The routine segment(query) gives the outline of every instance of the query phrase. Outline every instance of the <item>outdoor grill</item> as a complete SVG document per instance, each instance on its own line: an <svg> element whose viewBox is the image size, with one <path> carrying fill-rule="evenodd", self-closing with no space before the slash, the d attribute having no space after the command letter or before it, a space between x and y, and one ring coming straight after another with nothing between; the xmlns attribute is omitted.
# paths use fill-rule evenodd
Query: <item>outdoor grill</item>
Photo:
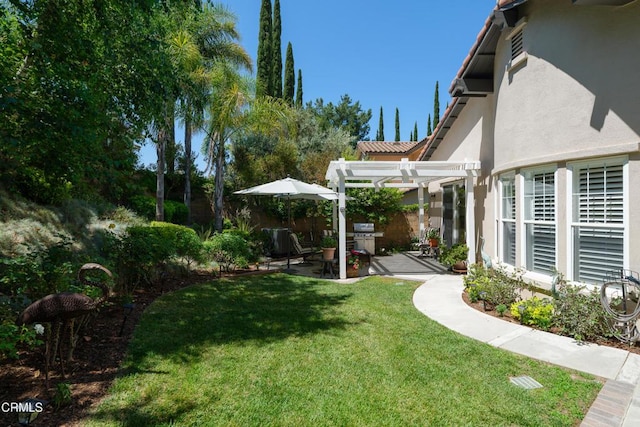
<svg viewBox="0 0 640 427"><path fill-rule="evenodd" d="M374 256L376 247L375 242L375 237L383 237L383 232L375 232L374 223L353 223L353 233L354 249L359 250L365 250Z"/></svg>

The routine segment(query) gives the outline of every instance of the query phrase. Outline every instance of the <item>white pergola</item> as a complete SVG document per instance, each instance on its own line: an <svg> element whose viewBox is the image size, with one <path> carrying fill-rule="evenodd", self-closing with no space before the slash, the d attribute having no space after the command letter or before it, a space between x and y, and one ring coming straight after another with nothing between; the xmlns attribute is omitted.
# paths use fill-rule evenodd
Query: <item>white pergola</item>
<svg viewBox="0 0 640 427"><path fill-rule="evenodd" d="M345 188L418 188L420 236L424 231L424 190L430 182L452 178L465 179L466 209L466 243L469 249L468 258L470 263L475 262L476 252L475 237L474 190L473 192L474 177L478 176L480 171L480 161L410 161L406 158L399 161L348 161L342 158L330 162L326 175L328 186L333 188L338 194L338 207L337 212L338 222L340 279L346 278L346 261L344 255L346 251L346 205Z"/></svg>

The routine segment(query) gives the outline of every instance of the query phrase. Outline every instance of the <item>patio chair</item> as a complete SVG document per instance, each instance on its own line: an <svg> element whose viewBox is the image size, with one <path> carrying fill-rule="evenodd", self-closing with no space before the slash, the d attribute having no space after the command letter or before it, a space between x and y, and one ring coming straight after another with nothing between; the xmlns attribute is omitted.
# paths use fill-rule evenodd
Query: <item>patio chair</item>
<svg viewBox="0 0 640 427"><path fill-rule="evenodd" d="M300 244L298 237L294 232L290 233L291 249L291 257L303 257L303 263L308 263L307 258L308 258L320 252L311 246L304 246Z"/></svg>

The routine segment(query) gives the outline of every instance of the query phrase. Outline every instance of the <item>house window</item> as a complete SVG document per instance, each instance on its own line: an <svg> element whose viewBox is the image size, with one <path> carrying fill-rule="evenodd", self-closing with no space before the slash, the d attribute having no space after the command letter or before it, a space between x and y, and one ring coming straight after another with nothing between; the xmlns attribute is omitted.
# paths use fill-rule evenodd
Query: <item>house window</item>
<svg viewBox="0 0 640 427"><path fill-rule="evenodd" d="M625 162L618 160L612 161L601 161L597 163L580 164L573 167L573 192L572 196L573 210L572 232L573 236L573 280L595 283L601 282L609 271L623 268L624 263L625 227L625 206L624 202L625 182Z"/></svg>
<svg viewBox="0 0 640 427"><path fill-rule="evenodd" d="M523 173L524 179L524 215L525 263L527 270L549 275L553 275L556 265L556 202L555 175L554 170L547 169L545 170L526 171Z"/></svg>
<svg viewBox="0 0 640 427"><path fill-rule="evenodd" d="M515 174L502 175L499 180L501 205L500 208L500 248L502 261L507 264L515 265L516 253L516 201L515 178Z"/></svg>

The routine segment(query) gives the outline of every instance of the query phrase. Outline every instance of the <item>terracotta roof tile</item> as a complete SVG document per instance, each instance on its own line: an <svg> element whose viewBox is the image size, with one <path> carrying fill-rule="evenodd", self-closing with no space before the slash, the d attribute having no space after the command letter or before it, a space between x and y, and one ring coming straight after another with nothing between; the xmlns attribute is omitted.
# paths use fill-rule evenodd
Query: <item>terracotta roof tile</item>
<svg viewBox="0 0 640 427"><path fill-rule="evenodd" d="M405 153L412 150L420 142L404 142L402 141L398 142L376 141L360 141L357 145L358 150L364 153L396 153L400 154Z"/></svg>

